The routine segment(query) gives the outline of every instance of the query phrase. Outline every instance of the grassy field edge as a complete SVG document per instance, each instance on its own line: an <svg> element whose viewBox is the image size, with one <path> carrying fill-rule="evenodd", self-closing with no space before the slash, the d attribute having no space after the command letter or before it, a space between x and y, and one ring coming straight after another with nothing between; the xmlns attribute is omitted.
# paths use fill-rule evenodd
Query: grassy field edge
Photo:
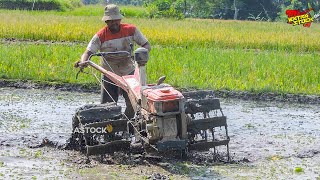
<svg viewBox="0 0 320 180"><path fill-rule="evenodd" d="M310 54L290 53L283 51L264 51L229 49L214 49L210 48L192 49L164 47L154 47L150 54L150 60L147 65L147 71L148 83L155 83L159 77L164 75L167 77L166 82L175 87L193 89L212 89L254 92L271 92L283 94L287 93L298 94L309 94L320 95L320 79L318 68L320 55L316 54ZM4 61L0 61L0 78L9 79L23 79L27 80L52 81L71 83L90 83L97 84L97 80L91 75L80 74L77 80L76 77L78 70L73 68L73 63L79 59L85 47L81 45L37 44L0 44L0 54ZM94 74L100 77L100 73L89 68L85 71ZM97 63L101 60L97 58L92 60Z"/></svg>

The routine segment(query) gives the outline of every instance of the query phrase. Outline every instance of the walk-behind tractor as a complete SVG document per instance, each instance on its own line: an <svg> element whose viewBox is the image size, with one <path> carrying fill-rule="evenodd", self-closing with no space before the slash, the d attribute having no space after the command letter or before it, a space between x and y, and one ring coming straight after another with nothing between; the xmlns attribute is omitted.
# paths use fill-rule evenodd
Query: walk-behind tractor
<svg viewBox="0 0 320 180"><path fill-rule="evenodd" d="M212 148L215 154L217 151L217 146L226 146L226 158L229 160L229 140L226 117L223 113L221 108L219 99L215 98L212 91L197 91L182 93L175 89L171 86L163 83L165 77L161 77L156 84L147 84L146 75L146 64L149 58L148 50L143 48L138 48L132 57L130 52L121 51L115 52L103 52L92 54L86 63L89 66L99 71L111 80L111 82L127 92L135 113L134 117L130 119L121 111L121 106L118 106L115 102L103 104L93 104L85 105L77 110L73 118L73 129L72 140L79 149L88 155L112 153L116 151L127 151L139 147L147 151L154 150L157 152L165 152L170 151L184 154L191 150L206 151ZM135 71L133 75L119 76L111 71L108 71L91 61L92 56L101 56L107 64L109 57L118 56L124 58L131 58L136 65Z"/></svg>

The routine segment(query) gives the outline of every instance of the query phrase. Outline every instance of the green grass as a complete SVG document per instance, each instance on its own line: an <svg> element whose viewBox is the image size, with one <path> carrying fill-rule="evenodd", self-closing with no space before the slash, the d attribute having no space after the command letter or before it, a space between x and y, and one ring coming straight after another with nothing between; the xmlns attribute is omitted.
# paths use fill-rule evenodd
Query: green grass
<svg viewBox="0 0 320 180"><path fill-rule="evenodd" d="M231 49L195 48L191 49L179 48L164 48L157 46L152 50L147 68L148 78L149 83L154 83L160 76L164 75L168 76L166 82L178 87L185 88L218 89L224 89L240 91L289 93L320 94L320 74L318 70L320 66L320 55L308 53L302 54L292 53L288 53L284 51L255 51L251 50L245 51L237 49ZM86 47L74 44L68 45L3 44L0 44L0 56L6 61L0 61L0 77L12 79L28 79L44 81L53 81L73 83L97 83L96 79L91 75L81 74L78 80L75 77L77 70L72 67L73 62L77 61ZM100 60L96 59L93 61L97 62Z"/></svg>
<svg viewBox="0 0 320 180"><path fill-rule="evenodd" d="M264 51L260 52L239 50L209 49L204 48L198 49L165 48L161 48L155 50L152 54L154 59L149 64L148 72L151 78L164 74L168 76L168 79L171 84L181 87L192 87L216 89L224 89L242 91L265 92L296 93L320 94L320 73L317 69L320 65L320 54L302 54L288 53L284 51Z"/></svg>
<svg viewBox="0 0 320 180"><path fill-rule="evenodd" d="M301 26L292 26L285 23L209 20L187 19L179 21L171 19L159 19L125 18L123 22L134 23L146 35L153 47L147 69L149 83L154 83L161 75L166 75L168 83L181 88L222 89L241 91L313 94L320 95L320 74L318 69L320 65L319 57L320 45L320 25L315 23L309 29ZM9 38L47 41L80 42L76 43L51 44L25 43L0 43L0 56L4 59L0 61L0 77L10 79L29 79L33 80L91 84L97 81L91 76L82 74L78 80L74 79L77 71L72 67L73 62L79 59L91 37L106 24L100 21L103 13L103 6L97 5L95 6L86 6L67 12L37 12L0 10L0 38ZM121 7L127 14L144 13L144 8L137 8L137 11L131 10L137 7Z"/></svg>
<svg viewBox="0 0 320 180"><path fill-rule="evenodd" d="M72 67L74 62L79 59L85 48L75 44L69 45L46 45L24 44L1 44L0 47L1 56L4 61L0 61L0 77L4 78L15 79L19 79L47 81L75 82L75 76L76 70ZM85 83L88 81L84 80L81 82Z"/></svg>
<svg viewBox="0 0 320 180"><path fill-rule="evenodd" d="M67 11L50 11L45 13L47 14L64 16L91 16L102 17L104 13L105 4L97 4L95 5L87 5L83 6ZM125 17L136 17L140 18L148 16L145 14L147 13L145 8L138 6L120 6L121 12L124 16ZM43 14L43 11L36 11L34 12L28 12L31 14Z"/></svg>
<svg viewBox="0 0 320 180"><path fill-rule="evenodd" d="M147 17L147 12L145 8L136 6L122 6L120 7L121 11L121 12L124 16L125 17L131 17L140 18Z"/></svg>
<svg viewBox="0 0 320 180"><path fill-rule="evenodd" d="M313 23L311 28L305 28L301 26L294 26L280 22L275 23L269 22L232 21L214 20L206 20L186 19L181 21L170 19L154 19L132 18L126 18L122 21L135 24L145 35L150 41L152 45L189 47L247 49L272 50L283 50L297 52L309 52L320 51L320 37L319 24ZM9 38L39 40L70 41L75 41L88 42L95 33L106 24L100 20L103 15L97 15L95 10L92 16L81 12L86 10L79 10L81 15L69 15L78 10L58 14L58 12L47 13L20 11L10 11L0 10L0 17L3 21L0 21L0 38ZM89 8L95 8L93 7L82 7L91 12Z"/></svg>
<svg viewBox="0 0 320 180"><path fill-rule="evenodd" d="M104 13L104 5L86 5L88 6L83 6L70 11L60 12L51 11L50 14L54 14L64 16L100 16L102 17Z"/></svg>

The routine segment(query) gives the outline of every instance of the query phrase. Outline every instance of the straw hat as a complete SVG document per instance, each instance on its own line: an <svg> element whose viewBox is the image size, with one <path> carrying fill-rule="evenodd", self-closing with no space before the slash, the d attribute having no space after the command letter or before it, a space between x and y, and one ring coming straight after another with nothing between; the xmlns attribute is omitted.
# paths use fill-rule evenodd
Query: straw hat
<svg viewBox="0 0 320 180"><path fill-rule="evenodd" d="M102 19L102 21L113 20L122 19L123 17L120 13L120 11L117 5L113 4L110 4L105 7L104 15Z"/></svg>

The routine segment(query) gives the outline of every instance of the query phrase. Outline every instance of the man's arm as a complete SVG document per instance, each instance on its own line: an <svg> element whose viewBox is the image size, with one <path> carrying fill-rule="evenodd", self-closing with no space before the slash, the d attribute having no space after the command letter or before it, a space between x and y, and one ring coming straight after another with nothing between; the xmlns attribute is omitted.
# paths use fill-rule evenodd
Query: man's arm
<svg viewBox="0 0 320 180"><path fill-rule="evenodd" d="M141 47L148 49L149 53L151 50L151 46L149 42L147 42Z"/></svg>
<svg viewBox="0 0 320 180"><path fill-rule="evenodd" d="M82 63L88 60L89 56L98 51L101 47L101 42L99 36L96 34L95 34L90 41L85 51L82 55L80 60L76 63L75 63L74 67L78 67L78 63ZM83 68L87 66L87 64L83 64L82 67Z"/></svg>
<svg viewBox="0 0 320 180"><path fill-rule="evenodd" d="M93 54L91 51L87 50L82 54L81 59L80 61L83 62L87 61L89 57L89 56Z"/></svg>
<svg viewBox="0 0 320 180"><path fill-rule="evenodd" d="M135 27L134 37L133 35L133 40L140 46L144 48L148 49L149 53L151 50L151 46L150 44L143 34L136 28Z"/></svg>
<svg viewBox="0 0 320 180"><path fill-rule="evenodd" d="M83 63L83 62L87 61L90 55L94 53L90 52L92 51L86 50L82 55L80 60L78 61L74 64L74 67L78 67L79 65L79 63ZM87 65L88 64L84 64L83 66L82 64L82 67L86 67Z"/></svg>

